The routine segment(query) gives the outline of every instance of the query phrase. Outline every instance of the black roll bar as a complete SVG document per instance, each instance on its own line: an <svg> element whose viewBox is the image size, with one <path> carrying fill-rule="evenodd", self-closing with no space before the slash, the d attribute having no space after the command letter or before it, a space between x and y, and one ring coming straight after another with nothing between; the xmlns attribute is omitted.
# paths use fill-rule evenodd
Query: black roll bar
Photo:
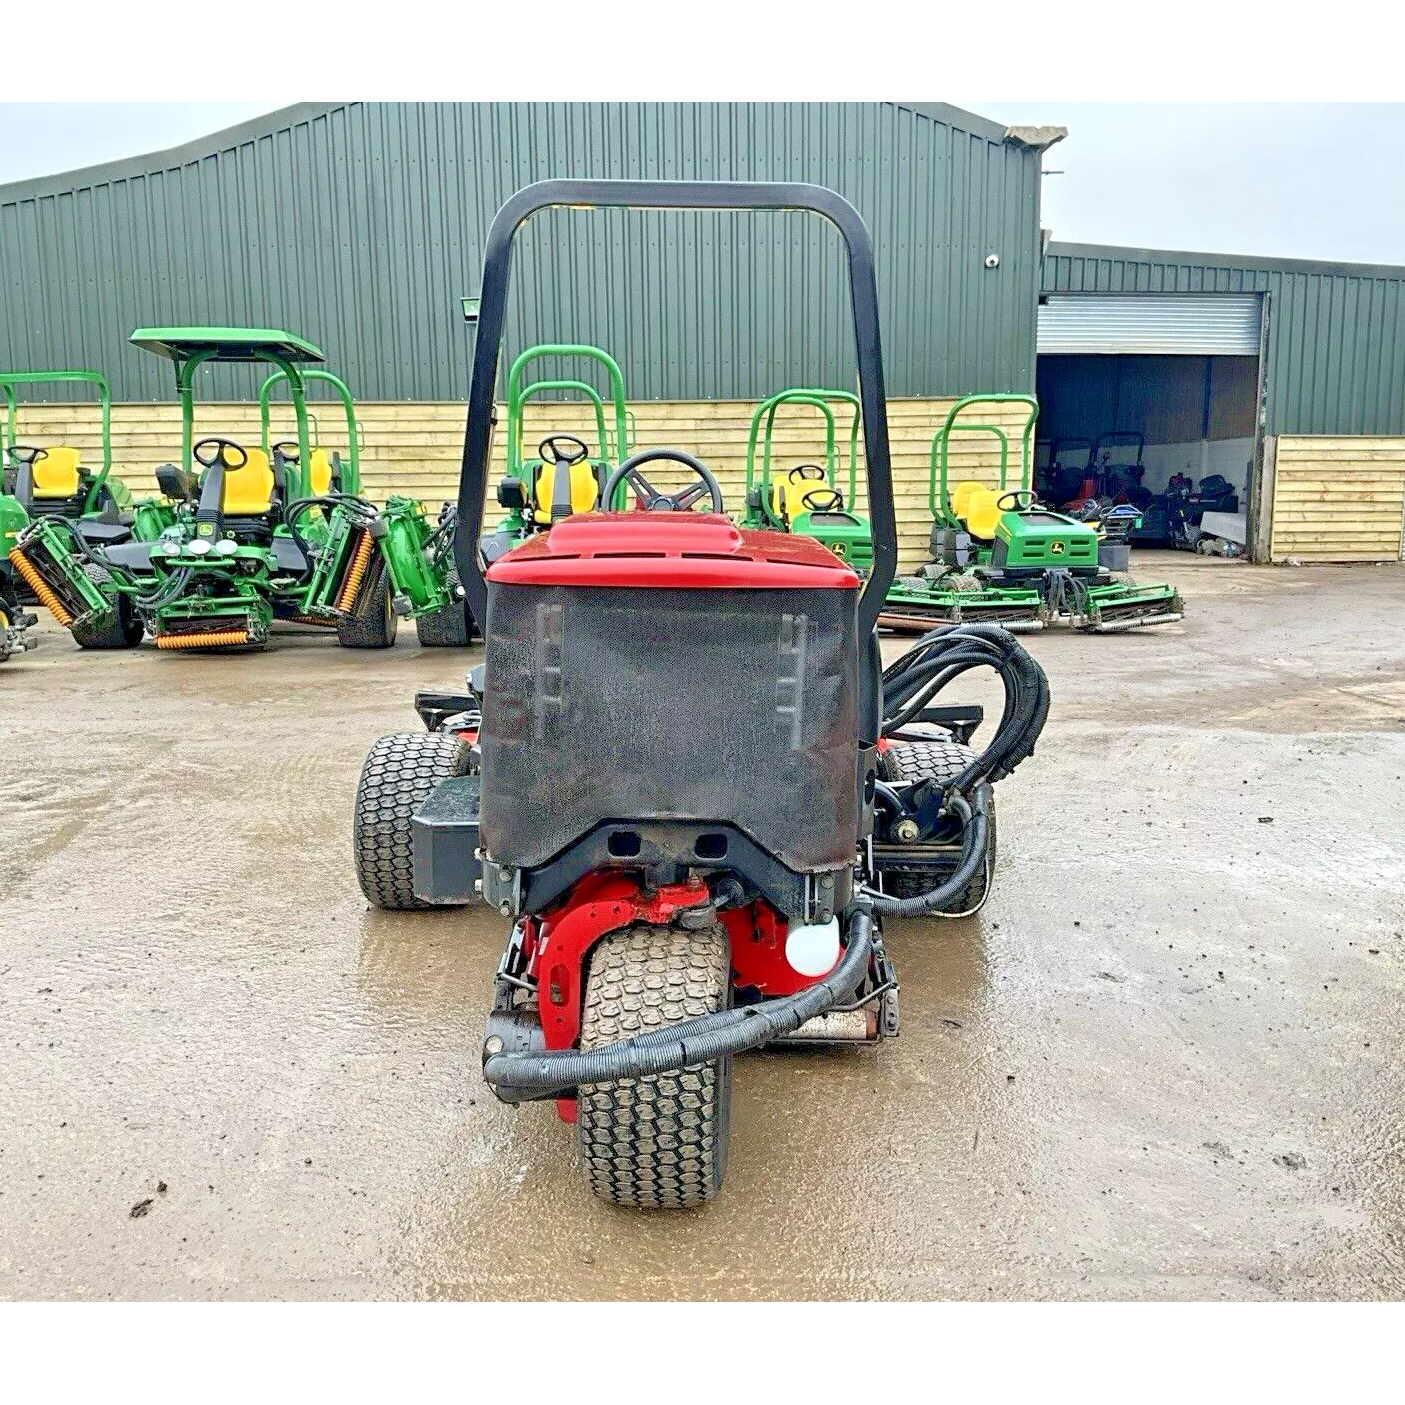
<svg viewBox="0 0 1405 1405"><path fill-rule="evenodd" d="M873 538L873 565L860 601L858 615L861 637L871 635L897 566L897 539L872 240L860 214L848 201L829 188L801 183L642 181L562 178L538 182L517 192L498 210L486 237L479 314L459 489L455 558L469 608L480 625L486 628L487 590L479 561L479 543L491 448L495 387L504 328L513 239L521 225L536 212L551 207L809 211L827 219L839 230L847 247Z"/></svg>

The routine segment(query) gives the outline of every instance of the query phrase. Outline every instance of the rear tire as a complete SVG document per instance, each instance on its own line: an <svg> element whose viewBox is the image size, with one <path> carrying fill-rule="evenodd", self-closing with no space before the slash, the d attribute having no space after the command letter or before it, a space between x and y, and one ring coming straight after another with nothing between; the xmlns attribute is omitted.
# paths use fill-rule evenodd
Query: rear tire
<svg viewBox="0 0 1405 1405"><path fill-rule="evenodd" d="M144 623L128 596L117 593L113 614L106 625L96 628L90 625L75 625L70 632L81 649L112 650L135 648L142 642L145 632ZM91 580L106 592L110 586L111 574L105 567L90 563L83 568Z"/></svg>
<svg viewBox="0 0 1405 1405"><path fill-rule="evenodd" d="M447 583L451 601L446 606L418 617L415 624L420 647L466 647L472 641L467 619L467 602L459 593L461 586L457 568L451 566Z"/></svg>
<svg viewBox="0 0 1405 1405"><path fill-rule="evenodd" d="M353 852L358 883L365 897L376 907L394 911L418 910L447 905L428 903L416 897L413 888L412 815L440 781L469 772L470 748L455 732L394 734L379 739L368 753L356 791L353 828Z"/></svg>
<svg viewBox="0 0 1405 1405"><path fill-rule="evenodd" d="M955 740L933 740L896 742L883 752L880 764L884 780L905 785L926 779L946 782L958 775L979 753ZM986 862L966 887L936 910L949 915L972 912L984 903L994 872L997 853L996 807L993 794L988 794L988 821ZM939 885L924 874L893 872L885 875L884 890L893 897L904 898L922 895Z"/></svg>
<svg viewBox="0 0 1405 1405"><path fill-rule="evenodd" d="M378 555L371 571L371 576L362 590L351 620L338 620L337 629L338 641L344 648L379 649L393 647L398 629L398 618L393 610L390 583L384 560Z"/></svg>
<svg viewBox="0 0 1405 1405"><path fill-rule="evenodd" d="M721 1187L727 1158L731 1069L730 1056L712 1063L600 1085L582 1085L577 1094L578 1141L588 1184L597 1195L618 1205L647 1209L684 1208L709 1202ZM730 1002L730 964L726 931L719 925L700 931L642 924L606 935L590 953L582 1014L581 1049L589 1049L723 1009Z"/></svg>

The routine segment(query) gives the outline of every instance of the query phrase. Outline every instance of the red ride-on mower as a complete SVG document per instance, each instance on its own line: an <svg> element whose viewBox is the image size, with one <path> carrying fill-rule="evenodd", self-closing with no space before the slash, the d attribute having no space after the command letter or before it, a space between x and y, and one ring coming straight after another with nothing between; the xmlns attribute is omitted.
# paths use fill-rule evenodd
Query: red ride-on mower
<svg viewBox="0 0 1405 1405"><path fill-rule="evenodd" d="M381 739L369 755L357 795L354 851L363 892L388 908L486 901L511 923L482 1046L484 1079L508 1103L549 1098L576 1129L587 1178L594 1192L619 1204L653 1208L698 1205L717 1193L726 1163L731 1056L766 1045L871 1044L898 1032L897 984L879 930L883 916L963 915L983 902L994 857L990 786L1031 752L1049 704L1043 672L1012 636L995 626L950 627L927 636L883 677L875 626L898 556L871 243L858 213L833 191L806 185L551 180L518 192L500 211L488 234L459 503L456 559L472 616L486 621L485 662L464 694L419 695L426 732ZM478 550L513 234L537 210L558 206L814 211L835 224L847 243L875 554L868 582L811 538L733 526L708 466L676 448L638 452L615 469L600 500L626 489L634 510L572 514L484 567ZM983 753L966 746L980 710L936 707L935 693L976 666L995 667L1005 684L1005 713ZM662 464L692 475L681 491L656 488Z"/></svg>

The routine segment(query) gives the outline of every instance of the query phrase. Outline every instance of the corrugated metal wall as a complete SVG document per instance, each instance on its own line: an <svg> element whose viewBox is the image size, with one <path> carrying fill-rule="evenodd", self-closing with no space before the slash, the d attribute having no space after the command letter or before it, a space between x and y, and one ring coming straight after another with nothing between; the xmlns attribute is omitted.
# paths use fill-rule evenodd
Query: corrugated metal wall
<svg viewBox="0 0 1405 1405"><path fill-rule="evenodd" d="M1056 243L1049 244L1043 263L1044 292L1161 293L1265 293L1268 335L1266 376L1268 434L1388 435L1405 434L1405 268L1266 259Z"/></svg>
<svg viewBox="0 0 1405 1405"><path fill-rule="evenodd" d="M889 104L488 104L357 103L301 105L172 152L0 188L0 365L91 365L107 371L119 401L169 397L170 367L125 345L132 328L161 322L283 326L313 338L362 399L450 400L465 395L472 342L458 300L477 291L483 235L496 208L515 188L551 175L809 180L836 188L858 205L876 238L889 391L912 396L1032 388L1038 263L1039 154L1003 140L1003 128L944 106ZM815 216L556 211L538 216L519 239L508 353L537 340L586 340L609 347L623 364L632 398L753 397L792 383L849 385L854 377L846 282L837 235ZM249 393L225 370L210 394Z"/></svg>

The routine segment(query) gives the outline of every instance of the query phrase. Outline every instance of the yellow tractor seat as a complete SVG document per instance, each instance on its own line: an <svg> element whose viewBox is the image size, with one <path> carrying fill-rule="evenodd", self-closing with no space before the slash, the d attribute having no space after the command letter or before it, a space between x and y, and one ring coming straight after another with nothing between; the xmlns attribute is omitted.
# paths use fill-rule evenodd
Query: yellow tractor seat
<svg viewBox="0 0 1405 1405"><path fill-rule="evenodd" d="M831 487L827 480L810 478L794 480L788 476L772 483L773 515L782 516L785 521L792 522L802 515L813 510L803 502L808 493L824 489L827 495Z"/></svg>
<svg viewBox="0 0 1405 1405"><path fill-rule="evenodd" d="M249 448L247 452L247 461L238 468L225 467L220 511L226 516L241 517L266 515L272 511L275 480L268 455L258 448Z"/></svg>
<svg viewBox="0 0 1405 1405"><path fill-rule="evenodd" d="M322 448L313 448L310 453L309 468L309 489L313 496L323 496L331 491L333 479L333 467L328 452Z"/></svg>
<svg viewBox="0 0 1405 1405"><path fill-rule="evenodd" d="M556 475L558 471L566 471L570 473L569 494L571 514L590 512L595 508L601 489L591 464L584 458L568 465L543 462L537 470L535 485L535 513L538 521L551 521L555 501Z"/></svg>
<svg viewBox="0 0 1405 1405"><path fill-rule="evenodd" d="M37 500L65 500L73 498L78 493L81 481L80 450L70 446L54 446L33 462L32 469L33 498Z"/></svg>
<svg viewBox="0 0 1405 1405"><path fill-rule="evenodd" d="M997 525L1002 514L998 504L1001 494L994 489L978 485L966 498L964 520L968 532L973 537L988 541L994 540Z"/></svg>
<svg viewBox="0 0 1405 1405"><path fill-rule="evenodd" d="M964 523L971 495L987 485L975 480L964 480L958 483L950 495L950 503L953 514Z"/></svg>

